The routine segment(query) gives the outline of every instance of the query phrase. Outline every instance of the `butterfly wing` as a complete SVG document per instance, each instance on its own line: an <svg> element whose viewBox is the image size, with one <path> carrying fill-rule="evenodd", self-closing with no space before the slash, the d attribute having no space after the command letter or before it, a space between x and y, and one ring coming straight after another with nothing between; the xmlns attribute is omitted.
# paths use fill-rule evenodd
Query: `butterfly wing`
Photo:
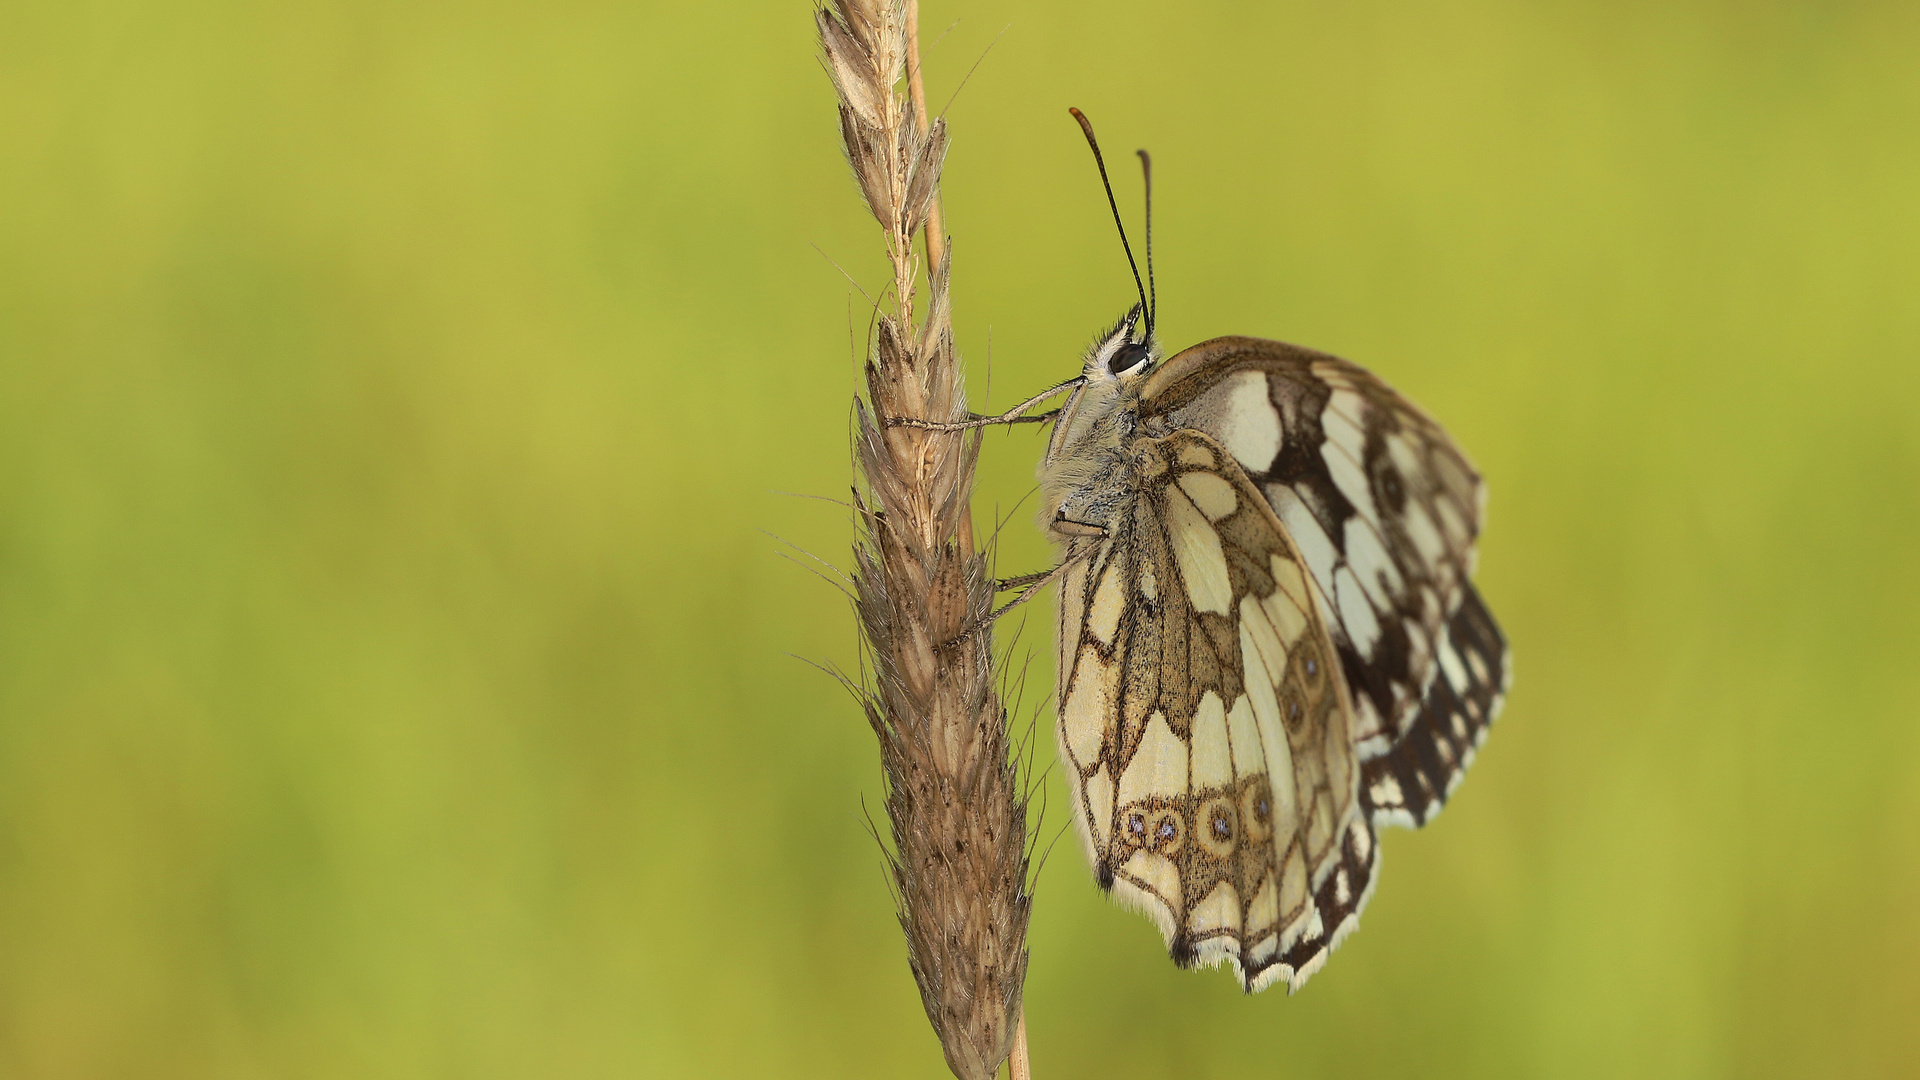
<svg viewBox="0 0 1920 1080"><path fill-rule="evenodd" d="M1470 583L1485 496L1479 474L1439 425L1368 371L1331 355L1260 339L1228 336L1197 345L1163 363L1143 389L1141 416L1145 432L1199 428L1223 444L1264 495L1303 557L1320 600L1353 698L1356 749L1365 767L1365 797L1375 823L1419 826L1438 812L1497 712L1510 674L1505 640Z"/></svg>
<svg viewBox="0 0 1920 1080"><path fill-rule="evenodd" d="M1352 702L1336 664L1335 644L1300 550L1290 541L1267 501L1219 442L1200 431L1178 430L1132 447L1129 495L1113 516L1106 536L1075 539L1061 589L1059 737L1074 792L1076 820L1101 884L1155 919L1176 961L1186 964L1232 963L1250 992L1281 978L1298 987L1352 923L1373 877L1373 832L1361 803L1360 766L1351 736Z"/></svg>
<svg viewBox="0 0 1920 1080"><path fill-rule="evenodd" d="M1422 706L1408 730L1390 750L1361 764L1360 809L1341 839L1340 866L1314 894L1323 931L1303 935L1280 960L1299 974L1292 977L1295 989L1322 965L1333 948L1353 929L1374 888L1378 864L1375 828L1385 824L1422 825L1436 814L1464 774L1500 706L1507 679L1506 643L1476 591L1470 587L1446 627L1447 641L1439 671L1432 680Z"/></svg>

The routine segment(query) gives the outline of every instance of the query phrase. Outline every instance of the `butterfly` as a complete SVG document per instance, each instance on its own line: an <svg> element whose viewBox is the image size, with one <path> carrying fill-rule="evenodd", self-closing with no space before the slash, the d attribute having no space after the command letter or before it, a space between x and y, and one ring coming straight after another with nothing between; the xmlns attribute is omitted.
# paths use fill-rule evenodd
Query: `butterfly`
<svg viewBox="0 0 1920 1080"><path fill-rule="evenodd" d="M1043 526L1059 544L1058 589L1058 741L1078 832L1100 886L1156 923L1174 960L1183 966L1231 965L1250 994L1281 980L1297 991L1356 926L1379 875L1378 828L1425 825L1451 796L1501 707L1511 671L1506 640L1471 581L1486 489L1472 464L1438 424L1365 368L1322 352L1251 337L1218 337L1163 359L1153 336L1151 289L1087 351L1081 375L991 421L1051 420L1055 427L1039 468ZM1062 408L1039 417L1019 415L1057 392L1071 392ZM1148 176L1148 281L1152 278L1150 161ZM1101 166L1090 123L1074 109Z"/></svg>

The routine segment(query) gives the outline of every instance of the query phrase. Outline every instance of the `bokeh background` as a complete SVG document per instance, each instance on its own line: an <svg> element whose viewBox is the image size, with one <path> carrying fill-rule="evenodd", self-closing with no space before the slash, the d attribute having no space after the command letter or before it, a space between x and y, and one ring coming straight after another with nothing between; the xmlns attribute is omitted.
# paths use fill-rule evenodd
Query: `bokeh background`
<svg viewBox="0 0 1920 1080"><path fill-rule="evenodd" d="M0 1075L16 1078L942 1076L861 814L880 793L872 736L838 687L790 655L851 664L852 622L837 592L780 555L784 541L842 563L851 530L835 498L848 486L847 422L866 300L884 279L877 233L856 204L804 3L27 0L0 8ZM1081 346L1132 294L1070 103L1090 112L1115 159L1155 151L1162 328L1169 345L1243 332L1327 348L1371 366L1447 422L1492 484L1479 581L1515 643L1517 686L1457 802L1425 832L1388 834L1383 880L1362 927L1300 996L1243 997L1226 973L1175 971L1149 925L1098 896L1069 837L1039 875L1027 1002L1039 1077L1880 1077L1920 1070L1920 8L1897 2L1018 3L927 0L928 86L954 126L945 202L956 251L957 325L977 396L1003 405L1075 371ZM1021 506L1041 437L1028 429L988 438L981 499L1010 513L1002 565L1037 569L1048 555ZM1023 717L1047 700L1052 672L1034 662ZM1044 652L1049 626L1035 617L1016 648ZM1043 841L1066 826L1056 774Z"/></svg>

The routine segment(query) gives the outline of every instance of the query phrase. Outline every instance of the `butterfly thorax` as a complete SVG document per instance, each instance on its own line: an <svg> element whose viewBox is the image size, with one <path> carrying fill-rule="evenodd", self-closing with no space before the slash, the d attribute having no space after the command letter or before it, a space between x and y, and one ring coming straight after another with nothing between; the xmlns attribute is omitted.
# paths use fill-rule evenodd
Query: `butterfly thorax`
<svg viewBox="0 0 1920 1080"><path fill-rule="evenodd" d="M1085 361L1081 385L1074 390L1057 419L1047 452L1037 472L1042 496L1041 527L1055 531L1056 521L1095 528L1107 525L1135 488L1130 462L1130 446L1139 430L1140 392L1159 355L1152 342L1132 340L1137 309L1094 343Z"/></svg>

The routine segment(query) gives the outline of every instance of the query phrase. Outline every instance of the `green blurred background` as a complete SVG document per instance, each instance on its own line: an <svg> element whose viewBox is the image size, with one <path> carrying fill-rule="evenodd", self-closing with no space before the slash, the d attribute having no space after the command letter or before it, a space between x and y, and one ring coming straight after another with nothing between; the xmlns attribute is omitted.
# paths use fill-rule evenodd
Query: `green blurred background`
<svg viewBox="0 0 1920 1080"><path fill-rule="evenodd" d="M880 793L873 739L843 693L788 653L847 665L855 658L848 610L766 532L842 563L851 529L839 507L774 493L844 494L848 411L866 306L829 258L873 290L884 280L877 232L856 204L804 3L29 1L0 7L0 1075L17 1078L943 1076L859 809ZM1080 347L1132 294L1070 103L1088 110L1116 159L1149 145L1158 163L1157 251L1167 344L1243 332L1327 348L1371 366L1447 422L1492 484L1480 582L1515 643L1518 679L1504 716L1453 807L1425 833L1390 833L1383 879L1363 926L1301 995L1244 998L1226 973L1175 971L1148 923L1098 897L1070 838L1040 875L1027 998L1038 1077L1902 1076L1920 1061L1920 10L1900 2L1074 4L927 1L928 87L942 102L1006 27L954 104L945 203L956 252L957 326L977 392L1002 405L1076 371ZM989 436L981 497L1007 509L1027 491L1041 436L1025 430ZM1009 571L1045 564L1026 506L1005 538ZM1045 651L1048 620L1035 617L1017 648ZM1026 704L1045 701L1052 673L1038 660ZM1055 774L1045 839L1066 825Z"/></svg>

